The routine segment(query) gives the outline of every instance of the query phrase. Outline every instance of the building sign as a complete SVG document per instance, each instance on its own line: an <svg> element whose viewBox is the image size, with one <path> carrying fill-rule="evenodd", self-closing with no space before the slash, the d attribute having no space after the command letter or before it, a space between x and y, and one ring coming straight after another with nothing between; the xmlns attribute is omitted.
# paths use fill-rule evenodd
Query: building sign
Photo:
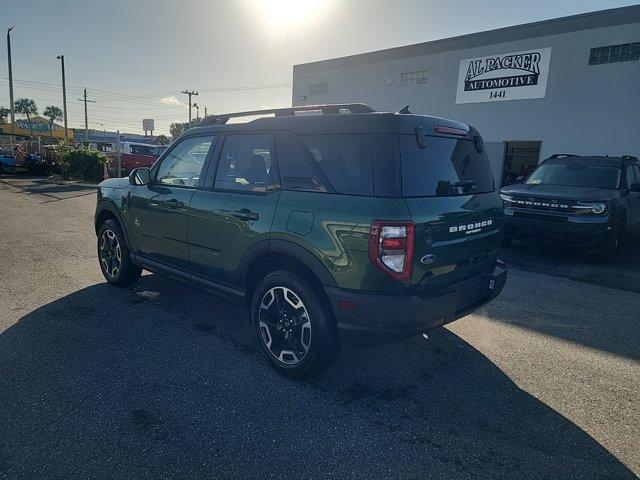
<svg viewBox="0 0 640 480"><path fill-rule="evenodd" d="M56 123L50 124L47 119L38 116L31 118L30 122L26 119L17 119L14 126L10 123L0 124L0 134L9 135L26 136L30 136L32 131L34 136L55 137L53 138L64 139L64 128ZM73 140L73 133L71 129L68 129L68 137Z"/></svg>
<svg viewBox="0 0 640 480"><path fill-rule="evenodd" d="M541 98L545 98L551 53L551 48L543 48L528 51L509 53L477 58L468 59L460 61L456 100L457 104Z"/></svg>

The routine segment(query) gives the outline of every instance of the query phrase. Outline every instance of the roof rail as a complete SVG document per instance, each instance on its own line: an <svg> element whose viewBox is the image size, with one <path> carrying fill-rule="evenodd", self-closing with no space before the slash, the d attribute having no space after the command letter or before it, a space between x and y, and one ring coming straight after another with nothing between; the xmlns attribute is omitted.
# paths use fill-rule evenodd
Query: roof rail
<svg viewBox="0 0 640 480"><path fill-rule="evenodd" d="M353 103L349 104L308 105L304 106L269 109L239 112L211 115L203 119L198 126L213 125L225 125L230 118L252 116L268 114L273 114L277 117L286 116L293 116L298 112L320 111L324 114L339 114L341 110L348 110L351 114L368 113L373 113L376 111L367 105L359 103Z"/></svg>
<svg viewBox="0 0 640 480"><path fill-rule="evenodd" d="M637 161L638 159L637 157L630 155L622 155L622 160L633 161Z"/></svg>
<svg viewBox="0 0 640 480"><path fill-rule="evenodd" d="M558 153L560 154L555 154L551 155L548 159L553 159L562 158L580 156L576 154L564 153Z"/></svg>

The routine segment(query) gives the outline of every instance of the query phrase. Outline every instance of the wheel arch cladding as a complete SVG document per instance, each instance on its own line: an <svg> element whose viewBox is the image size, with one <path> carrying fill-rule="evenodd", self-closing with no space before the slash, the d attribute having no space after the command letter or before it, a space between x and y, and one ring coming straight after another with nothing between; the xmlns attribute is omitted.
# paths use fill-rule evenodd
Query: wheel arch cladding
<svg viewBox="0 0 640 480"><path fill-rule="evenodd" d="M95 219L95 230L97 234L104 222L110 219L116 222L122 230L127 248L131 251L131 247L129 237L129 233L121 216L115 207L108 201L101 201L96 208Z"/></svg>

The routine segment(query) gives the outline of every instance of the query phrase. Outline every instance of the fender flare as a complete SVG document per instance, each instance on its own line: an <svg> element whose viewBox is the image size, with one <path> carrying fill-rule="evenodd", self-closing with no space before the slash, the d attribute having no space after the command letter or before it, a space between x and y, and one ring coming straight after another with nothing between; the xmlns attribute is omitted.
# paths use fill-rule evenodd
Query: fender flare
<svg viewBox="0 0 640 480"><path fill-rule="evenodd" d="M322 262L318 257L305 248L295 243L286 240L276 239L271 239L259 242L250 248L243 256L239 265L239 274L241 279L244 279L251 264L262 255L273 253L280 253L291 257L297 260L314 273L322 285L326 286L337 287L337 283L326 266Z"/></svg>
<svg viewBox="0 0 640 480"><path fill-rule="evenodd" d="M111 199L103 199L97 204L94 219L94 226L97 235L98 229L97 220L102 213L106 211L113 215L116 219L118 223L124 234L126 244L129 251L133 253L130 241L128 228L125 227L126 224L120 212Z"/></svg>

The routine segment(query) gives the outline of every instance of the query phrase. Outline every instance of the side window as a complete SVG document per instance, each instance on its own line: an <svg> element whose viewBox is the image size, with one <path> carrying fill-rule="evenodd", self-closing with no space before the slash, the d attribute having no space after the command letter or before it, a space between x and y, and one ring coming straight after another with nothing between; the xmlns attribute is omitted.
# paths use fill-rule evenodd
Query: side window
<svg viewBox="0 0 640 480"><path fill-rule="evenodd" d="M626 185L628 189L632 184L637 182L636 177L634 171L633 165L629 165L626 169Z"/></svg>
<svg viewBox="0 0 640 480"><path fill-rule="evenodd" d="M221 153L215 180L214 189L220 189L256 192L266 192L270 185L271 161L271 134L234 134L227 136Z"/></svg>
<svg viewBox="0 0 640 480"><path fill-rule="evenodd" d="M188 138L182 141L165 156L157 169L156 182L169 185L176 186L196 187L209 150L215 138L211 136L200 136Z"/></svg>
<svg viewBox="0 0 640 480"><path fill-rule="evenodd" d="M332 185L336 192L345 194L360 195L373 195L373 143L371 135L363 134L331 134L329 135L299 135L302 141L309 151L319 168Z"/></svg>
<svg viewBox="0 0 640 480"><path fill-rule="evenodd" d="M328 186L326 180L308 151L295 134L288 132L276 132L276 141L278 164L283 189L316 192L326 192L331 191L331 187Z"/></svg>

